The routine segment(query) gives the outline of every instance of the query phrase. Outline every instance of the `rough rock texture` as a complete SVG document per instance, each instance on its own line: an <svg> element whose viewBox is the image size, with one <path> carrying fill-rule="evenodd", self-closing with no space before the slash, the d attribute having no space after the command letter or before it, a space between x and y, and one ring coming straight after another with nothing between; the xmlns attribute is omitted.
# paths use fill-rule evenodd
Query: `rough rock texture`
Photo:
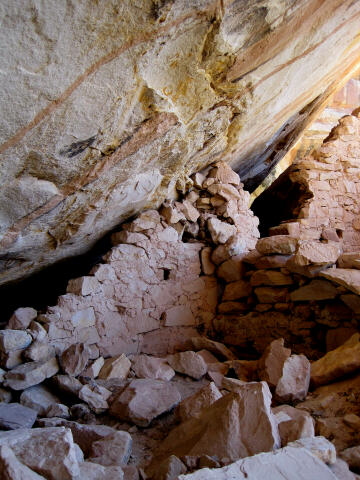
<svg viewBox="0 0 360 480"><path fill-rule="evenodd" d="M24 4L12 1L2 2L1 13L8 19L1 33L5 62L1 87L4 94L0 152L3 157L1 172L1 282L13 279L63 257L84 251L103 233L134 212L171 194L175 183L181 188L188 182L187 176L218 157L224 158L241 171L242 178L253 178L255 185L282 156L312 116L337 86L340 79L350 73L358 56L357 29L360 6L351 0L334 0L330 6L317 0L271 2L248 2L245 8L240 0L219 3L208 0L177 0L173 2L125 1L115 7L111 0L90 5L86 2L52 2L41 8L36 0Z"/></svg>
<svg viewBox="0 0 360 480"><path fill-rule="evenodd" d="M301 480L305 479L330 480L338 480L337 478L325 464L313 455L305 448L299 449L292 447L287 447L274 453L263 453L237 461L231 465L218 469L202 469L192 474L184 475L179 476L179 480L230 480L234 479L241 480L249 479L254 480L260 480L265 478L269 480L279 480L280 478L286 480Z"/></svg>
<svg viewBox="0 0 360 480"><path fill-rule="evenodd" d="M0 447L0 471L2 472L2 476L4 480L44 480L44 477L39 475L20 462L14 454L14 452L8 447L4 445Z"/></svg>

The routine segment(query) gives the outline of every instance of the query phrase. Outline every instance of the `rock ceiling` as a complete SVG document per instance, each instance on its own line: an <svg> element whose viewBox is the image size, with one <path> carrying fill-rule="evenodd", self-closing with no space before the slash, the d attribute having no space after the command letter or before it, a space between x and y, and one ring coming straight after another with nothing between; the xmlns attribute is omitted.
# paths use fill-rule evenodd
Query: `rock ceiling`
<svg viewBox="0 0 360 480"><path fill-rule="evenodd" d="M0 6L2 26L0 31L2 51L1 81L0 208L0 282L4 283L21 277L58 260L86 251L107 231L141 209L159 205L164 198L173 196L176 188L183 190L190 186L189 175L216 160L225 159L237 170L248 188L254 188L281 158L332 93L356 70L360 52L359 41L360 3L352 0L250 0L225 0L218 2L206 0L105 0L98 2L60 0L4 0Z"/></svg>

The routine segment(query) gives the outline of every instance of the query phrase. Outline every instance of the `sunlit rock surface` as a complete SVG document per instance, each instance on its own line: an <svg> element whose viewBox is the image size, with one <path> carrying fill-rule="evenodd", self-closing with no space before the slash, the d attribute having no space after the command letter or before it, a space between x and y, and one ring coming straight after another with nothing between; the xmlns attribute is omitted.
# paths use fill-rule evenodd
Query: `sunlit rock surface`
<svg viewBox="0 0 360 480"><path fill-rule="evenodd" d="M170 1L130 0L97 2L61 0L4 0L0 6L1 21L0 42L2 46L0 155L0 283L16 279L62 258L85 251L106 231L141 209L158 205L165 198L173 195L175 186L182 189L189 185L188 175L219 158L228 161L251 187L256 186L286 151L339 82L354 69L359 55L358 33L360 20L360 4L351 0L326 2L318 0L279 0L243 1L175 0Z"/></svg>

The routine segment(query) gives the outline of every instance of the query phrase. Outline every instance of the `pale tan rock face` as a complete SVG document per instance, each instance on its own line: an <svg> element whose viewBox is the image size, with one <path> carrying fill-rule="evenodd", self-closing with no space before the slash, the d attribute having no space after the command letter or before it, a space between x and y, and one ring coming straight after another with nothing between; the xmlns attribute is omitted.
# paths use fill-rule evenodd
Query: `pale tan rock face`
<svg viewBox="0 0 360 480"><path fill-rule="evenodd" d="M221 3L209 0L176 0L172 2L131 1L75 2L47 2L43 9L37 1L7 0L1 4L1 14L8 19L0 32L4 63L1 76L2 110L0 149L1 156L0 227L1 283L21 277L64 257L84 252L106 231L145 206L156 205L173 194L175 184L182 188L189 183L187 176L217 159L223 159L239 170L242 179L258 178L285 153L286 148L278 148L275 157L271 157L278 142L292 143L307 121L333 90L339 79L350 72L358 56L356 38L360 12L358 2L335 0L329 6L316 0L263 1L260 8L255 0L247 2L245 9L241 0L231 0ZM239 179L223 171L217 176L236 185Z"/></svg>

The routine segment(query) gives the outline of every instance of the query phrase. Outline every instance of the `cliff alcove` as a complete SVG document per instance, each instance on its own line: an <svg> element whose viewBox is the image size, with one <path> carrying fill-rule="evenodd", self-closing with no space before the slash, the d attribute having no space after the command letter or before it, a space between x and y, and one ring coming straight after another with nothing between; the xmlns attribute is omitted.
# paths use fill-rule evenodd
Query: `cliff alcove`
<svg viewBox="0 0 360 480"><path fill-rule="evenodd" d="M0 79L2 86L0 221L0 293L3 306L0 331L0 479L11 480L261 480L265 475L272 480L355 480L360 472L360 155L359 2L347 1L137 0L71 1L7 0L1 3L0 40L4 53Z"/></svg>

